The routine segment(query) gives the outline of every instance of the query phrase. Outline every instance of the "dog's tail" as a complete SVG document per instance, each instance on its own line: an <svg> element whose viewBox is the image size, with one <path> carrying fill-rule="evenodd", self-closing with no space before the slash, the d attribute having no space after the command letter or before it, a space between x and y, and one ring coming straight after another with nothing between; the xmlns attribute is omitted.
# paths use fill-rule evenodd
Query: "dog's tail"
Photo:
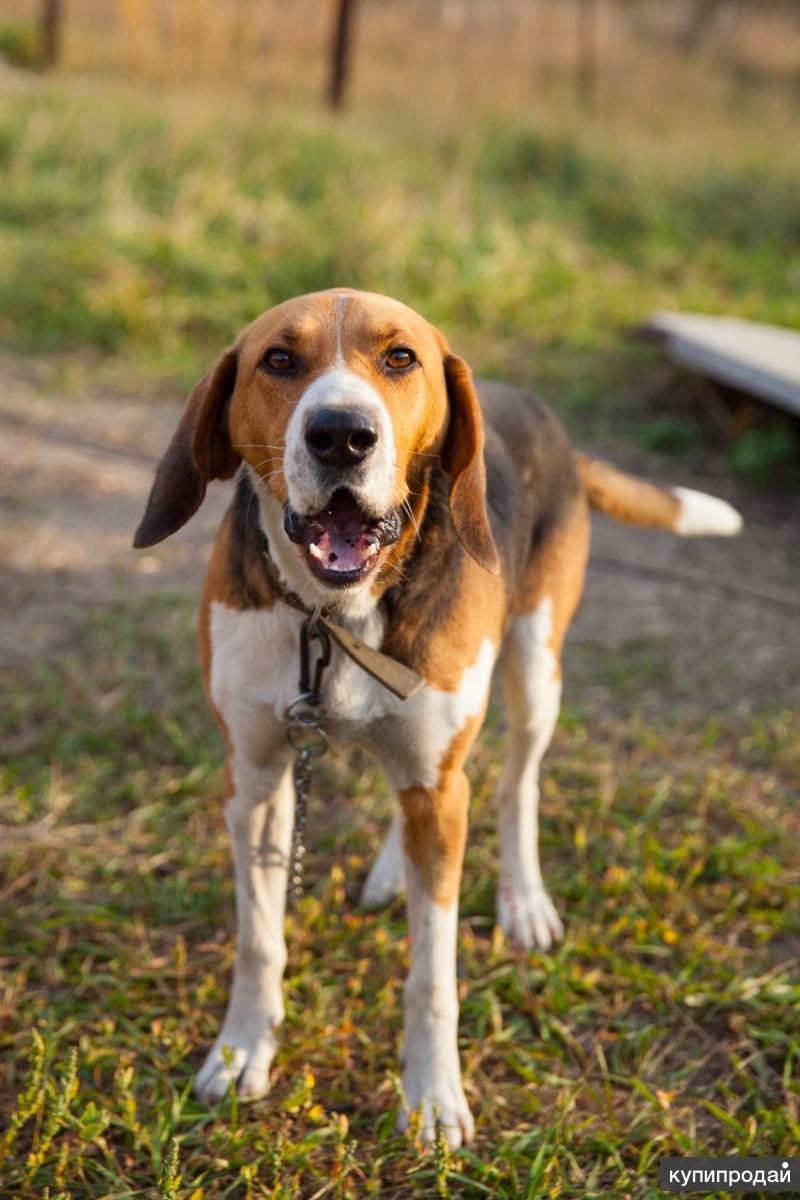
<svg viewBox="0 0 800 1200"><path fill-rule="evenodd" d="M668 489L657 486L627 474L601 461L577 453L576 461L591 507L617 520L635 525L663 529L685 536L715 535L730 536L738 534L742 527L742 519L739 513L725 501L698 491L679 487Z"/></svg>

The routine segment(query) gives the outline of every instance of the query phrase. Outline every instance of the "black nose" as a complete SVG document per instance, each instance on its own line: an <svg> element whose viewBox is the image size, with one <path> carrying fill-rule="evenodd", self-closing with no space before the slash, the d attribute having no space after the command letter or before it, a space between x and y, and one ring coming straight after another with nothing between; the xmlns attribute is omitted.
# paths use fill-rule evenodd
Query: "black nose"
<svg viewBox="0 0 800 1200"><path fill-rule="evenodd" d="M353 466L368 456L374 449L378 439L377 429L369 417L357 411L342 409L320 409L312 415L306 427L305 440L313 455L323 464L336 467Z"/></svg>

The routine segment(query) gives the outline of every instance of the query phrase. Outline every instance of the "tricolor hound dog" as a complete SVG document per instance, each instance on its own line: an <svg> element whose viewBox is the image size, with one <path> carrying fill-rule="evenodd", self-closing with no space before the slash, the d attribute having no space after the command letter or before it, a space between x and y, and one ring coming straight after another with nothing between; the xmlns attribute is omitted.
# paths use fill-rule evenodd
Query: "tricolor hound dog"
<svg viewBox="0 0 800 1200"><path fill-rule="evenodd" d="M741 518L727 503L695 491L660 489L574 452L556 418L535 398L511 386L478 383L438 330L405 305L379 295L336 289L284 302L253 321L197 385L158 470L134 545L150 547L180 528L200 508L209 480L237 477L234 496L213 550L202 599L199 644L205 687L227 749L225 794L235 862L238 944L232 991L222 1030L195 1082L200 1097L219 1101L234 1080L241 1098L265 1095L283 1011L281 982L287 955L283 930L294 801L284 713L297 692L299 612L282 601L287 590L311 605L323 603L350 632L422 675L424 687L403 704L335 646L324 690L328 734L336 743L369 748L396 789L399 807L363 890L366 905L385 903L406 887L413 964L405 987L404 1093L408 1108L421 1109L425 1137L433 1137L437 1120L454 1146L471 1137L474 1125L462 1090L457 1043L456 937L459 886L466 835L469 787L463 764L485 716L493 668L499 660L507 701L510 745L499 795L500 865L496 916L505 935L520 946L547 949L562 933L561 921L543 885L537 850L538 771L560 711L562 643L580 597L588 554L590 506L621 520L689 535L737 533Z"/></svg>

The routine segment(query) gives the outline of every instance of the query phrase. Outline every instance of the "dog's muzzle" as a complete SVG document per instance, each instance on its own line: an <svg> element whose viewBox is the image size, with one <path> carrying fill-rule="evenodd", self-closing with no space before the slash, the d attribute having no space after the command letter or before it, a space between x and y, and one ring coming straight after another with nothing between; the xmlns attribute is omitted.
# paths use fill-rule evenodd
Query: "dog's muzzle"
<svg viewBox="0 0 800 1200"><path fill-rule="evenodd" d="M315 576L326 584L341 587L361 582L375 569L381 549L396 542L402 532L402 521L399 510L395 509L378 519L368 516L351 493L343 488L335 492L321 511L310 516L302 516L287 506L284 516L284 530L291 541L303 547L306 561Z"/></svg>

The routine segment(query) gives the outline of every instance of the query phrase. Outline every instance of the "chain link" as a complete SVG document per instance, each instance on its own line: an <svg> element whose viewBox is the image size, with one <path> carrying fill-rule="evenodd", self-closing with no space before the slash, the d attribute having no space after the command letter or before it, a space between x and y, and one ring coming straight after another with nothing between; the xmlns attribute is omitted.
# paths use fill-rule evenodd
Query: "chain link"
<svg viewBox="0 0 800 1200"><path fill-rule="evenodd" d="M295 754L293 773L295 804L288 886L289 901L294 907L303 894L305 845L304 841L309 795L313 772L313 761L327 753L328 739L323 726L325 717L320 691L323 676L331 658L331 645L329 636L317 623L318 613L314 613L303 623L300 641L300 692L286 710L287 738ZM312 651L316 643L316 656Z"/></svg>

